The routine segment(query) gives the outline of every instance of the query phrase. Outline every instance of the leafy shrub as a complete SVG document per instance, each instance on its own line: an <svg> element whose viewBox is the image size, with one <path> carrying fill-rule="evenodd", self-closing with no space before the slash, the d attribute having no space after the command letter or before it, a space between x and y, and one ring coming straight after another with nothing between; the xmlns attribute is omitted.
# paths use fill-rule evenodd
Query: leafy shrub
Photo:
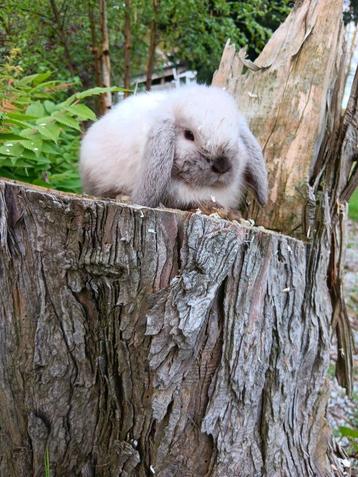
<svg viewBox="0 0 358 477"><path fill-rule="evenodd" d="M81 122L97 119L94 112L81 101L85 98L105 92L109 88L95 88L82 92L74 94L63 101L58 102L59 95L63 95L63 91L69 88L70 84L50 79L51 72L41 73L17 78L18 72L4 68L0 76L0 176L32 183L38 185L55 188L66 191L80 192L80 181L78 171L78 153L81 134ZM119 91L121 88L110 88L111 91Z"/></svg>

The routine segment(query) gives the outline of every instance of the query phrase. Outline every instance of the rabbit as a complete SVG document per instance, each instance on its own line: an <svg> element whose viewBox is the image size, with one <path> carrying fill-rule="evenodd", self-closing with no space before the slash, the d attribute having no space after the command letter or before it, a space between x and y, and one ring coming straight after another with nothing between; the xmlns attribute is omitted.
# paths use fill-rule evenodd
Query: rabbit
<svg viewBox="0 0 358 477"><path fill-rule="evenodd" d="M84 192L89 194L112 197L122 194L128 195L134 203L149 207L157 207L161 205L172 208L187 209L214 202L219 206L227 209L238 207L245 188L250 187L254 192L259 203L263 206L267 201L268 190L266 165L260 146L248 127L232 96L222 88L200 85L191 85L167 91L143 93L129 97L117 105L91 126L82 140L80 155L80 170Z"/></svg>

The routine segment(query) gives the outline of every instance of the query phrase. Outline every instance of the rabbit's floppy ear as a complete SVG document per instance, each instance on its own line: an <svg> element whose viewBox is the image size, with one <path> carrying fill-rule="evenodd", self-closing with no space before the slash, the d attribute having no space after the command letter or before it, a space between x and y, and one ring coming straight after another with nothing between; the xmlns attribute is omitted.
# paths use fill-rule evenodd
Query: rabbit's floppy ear
<svg viewBox="0 0 358 477"><path fill-rule="evenodd" d="M133 201L141 205L152 207L157 207L165 198L168 186L170 182L174 156L175 144L175 127L173 121L167 118L158 119L149 132L143 155L140 177L133 191L132 196Z"/></svg>
<svg viewBox="0 0 358 477"><path fill-rule="evenodd" d="M244 174L245 180L247 184L254 192L259 203L262 206L266 204L268 199L268 186L267 171L265 162L260 145L246 124L242 124L240 128L240 137L246 149L248 156L248 158Z"/></svg>

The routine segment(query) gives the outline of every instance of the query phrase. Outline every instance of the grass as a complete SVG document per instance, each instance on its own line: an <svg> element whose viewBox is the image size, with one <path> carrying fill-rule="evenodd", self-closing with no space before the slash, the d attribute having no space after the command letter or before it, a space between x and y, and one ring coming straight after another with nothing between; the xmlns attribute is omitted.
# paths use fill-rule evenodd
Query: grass
<svg viewBox="0 0 358 477"><path fill-rule="evenodd" d="M49 452L48 447L46 447L44 459L44 463L45 477L51 477L50 467L50 463Z"/></svg>
<svg viewBox="0 0 358 477"><path fill-rule="evenodd" d="M358 189L356 189L356 190L353 194L349 202L349 218L353 220L358 221Z"/></svg>

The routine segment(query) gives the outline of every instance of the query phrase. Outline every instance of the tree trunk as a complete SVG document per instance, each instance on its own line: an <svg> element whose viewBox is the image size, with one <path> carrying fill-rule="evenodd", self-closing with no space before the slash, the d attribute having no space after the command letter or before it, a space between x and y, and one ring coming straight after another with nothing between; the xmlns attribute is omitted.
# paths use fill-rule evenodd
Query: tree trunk
<svg viewBox="0 0 358 477"><path fill-rule="evenodd" d="M146 88L149 92L150 88L151 90L153 72L155 60L155 53L158 40L157 23L158 19L157 18L160 5L159 0L152 0L152 13L153 17L150 26L150 37L148 54L148 58L146 72Z"/></svg>
<svg viewBox="0 0 358 477"><path fill-rule="evenodd" d="M295 35L287 44L287 26L281 27L270 45L277 61L239 76L242 62L254 67L227 47L217 79L242 97L242 106L253 100L251 121L265 147L270 174L271 198L266 214L257 212L257 220L298 236L294 238L262 228L246 226L202 214L125 205L110 201L70 195L5 181L0 184L0 476L44 475L44 456L49 455L52 476L259 477L344 477L344 460L335 457L326 415L328 388L326 376L333 322L345 323L341 287L340 263L342 210L357 177L357 166L350 172L356 153L358 76L343 121L339 121L340 81L334 78L345 68L338 60L340 41L338 0L304 1L286 21ZM307 60L320 55L320 69ZM300 139L295 162L293 152L297 134ZM338 42L328 44L328 29ZM287 85L283 90L275 81L275 75ZM293 185L295 179L304 198L297 194ZM251 200L250 216L258 210ZM287 210L293 206L299 219ZM301 130L301 122L306 128L306 138Z"/></svg>
<svg viewBox="0 0 358 477"><path fill-rule="evenodd" d="M352 132L347 131L348 123L354 131L358 87L355 83L351 102L342 121L341 107L345 75L345 56L342 14L342 0L322 0L318 2L307 0L298 3L293 12L274 34L254 64L244 58L244 51L236 53L234 47L228 44L225 49L220 66L214 77L214 84L224 86L234 94L263 147L269 171L270 196L268 206L260 210L254 200L249 200L246 214L261 224L310 242L313 250L320 249L331 255L331 260L327 271L329 288L331 292L339 346L337 373L338 380L350 393L352 388L352 337L342 294L342 255L339 251L343 243L344 219L342 212L353 188L349 177L354 157L353 151ZM344 193L349 180L351 185L349 194ZM333 230L327 240L327 228ZM346 148L345 141L351 146ZM245 66L247 71L242 73Z"/></svg>
<svg viewBox="0 0 358 477"><path fill-rule="evenodd" d="M51 0L49 1L53 17L53 20L55 24L53 30L61 43L63 48L65 61L68 68L72 75L79 75L78 69L73 60L70 52L70 48L68 44L68 37L66 31L65 31L63 22L55 0Z"/></svg>
<svg viewBox="0 0 358 477"><path fill-rule="evenodd" d="M101 63L102 79L102 86L107 87L111 87L111 67L110 60L109 43L109 39L107 21L107 11L106 0L99 0L100 20L101 37L102 42L100 59ZM106 113L112 106L112 96L111 92L107 92L100 96L101 100L100 110L101 114Z"/></svg>
<svg viewBox="0 0 358 477"><path fill-rule="evenodd" d="M97 32L96 23L97 25L96 17L94 11L94 4L93 0L88 0L88 15L90 27L91 37L91 48L93 56L93 70L95 78L95 86L102 86L101 81L101 63L99 53L97 37Z"/></svg>
<svg viewBox="0 0 358 477"><path fill-rule="evenodd" d="M95 0L88 0L88 16L90 28L91 36L91 47L93 58L93 70L95 81L95 86L102 86L101 77L101 62L98 45L97 32L97 23L96 16L94 10ZM96 109L97 113L102 114L106 111L104 107L102 98L100 96L96 98Z"/></svg>
<svg viewBox="0 0 358 477"><path fill-rule="evenodd" d="M124 88L127 90L123 96L128 97L131 84L131 50L132 46L131 31L131 0L125 0L124 4L125 6L124 34L125 41L124 44Z"/></svg>
<svg viewBox="0 0 358 477"><path fill-rule="evenodd" d="M303 476L332 475L328 455L329 434L325 417L327 390L325 377L329 356L331 307L325 277L329 256L323 252L313 269L307 259L311 254L309 246L293 238L196 214L126 207L112 202L70 196L3 181L0 188L1 324L0 344L1 380L0 474L8 476L30 475L42 476L45 451L49 451L52 475L145 476L152 470L159 476Z"/></svg>

